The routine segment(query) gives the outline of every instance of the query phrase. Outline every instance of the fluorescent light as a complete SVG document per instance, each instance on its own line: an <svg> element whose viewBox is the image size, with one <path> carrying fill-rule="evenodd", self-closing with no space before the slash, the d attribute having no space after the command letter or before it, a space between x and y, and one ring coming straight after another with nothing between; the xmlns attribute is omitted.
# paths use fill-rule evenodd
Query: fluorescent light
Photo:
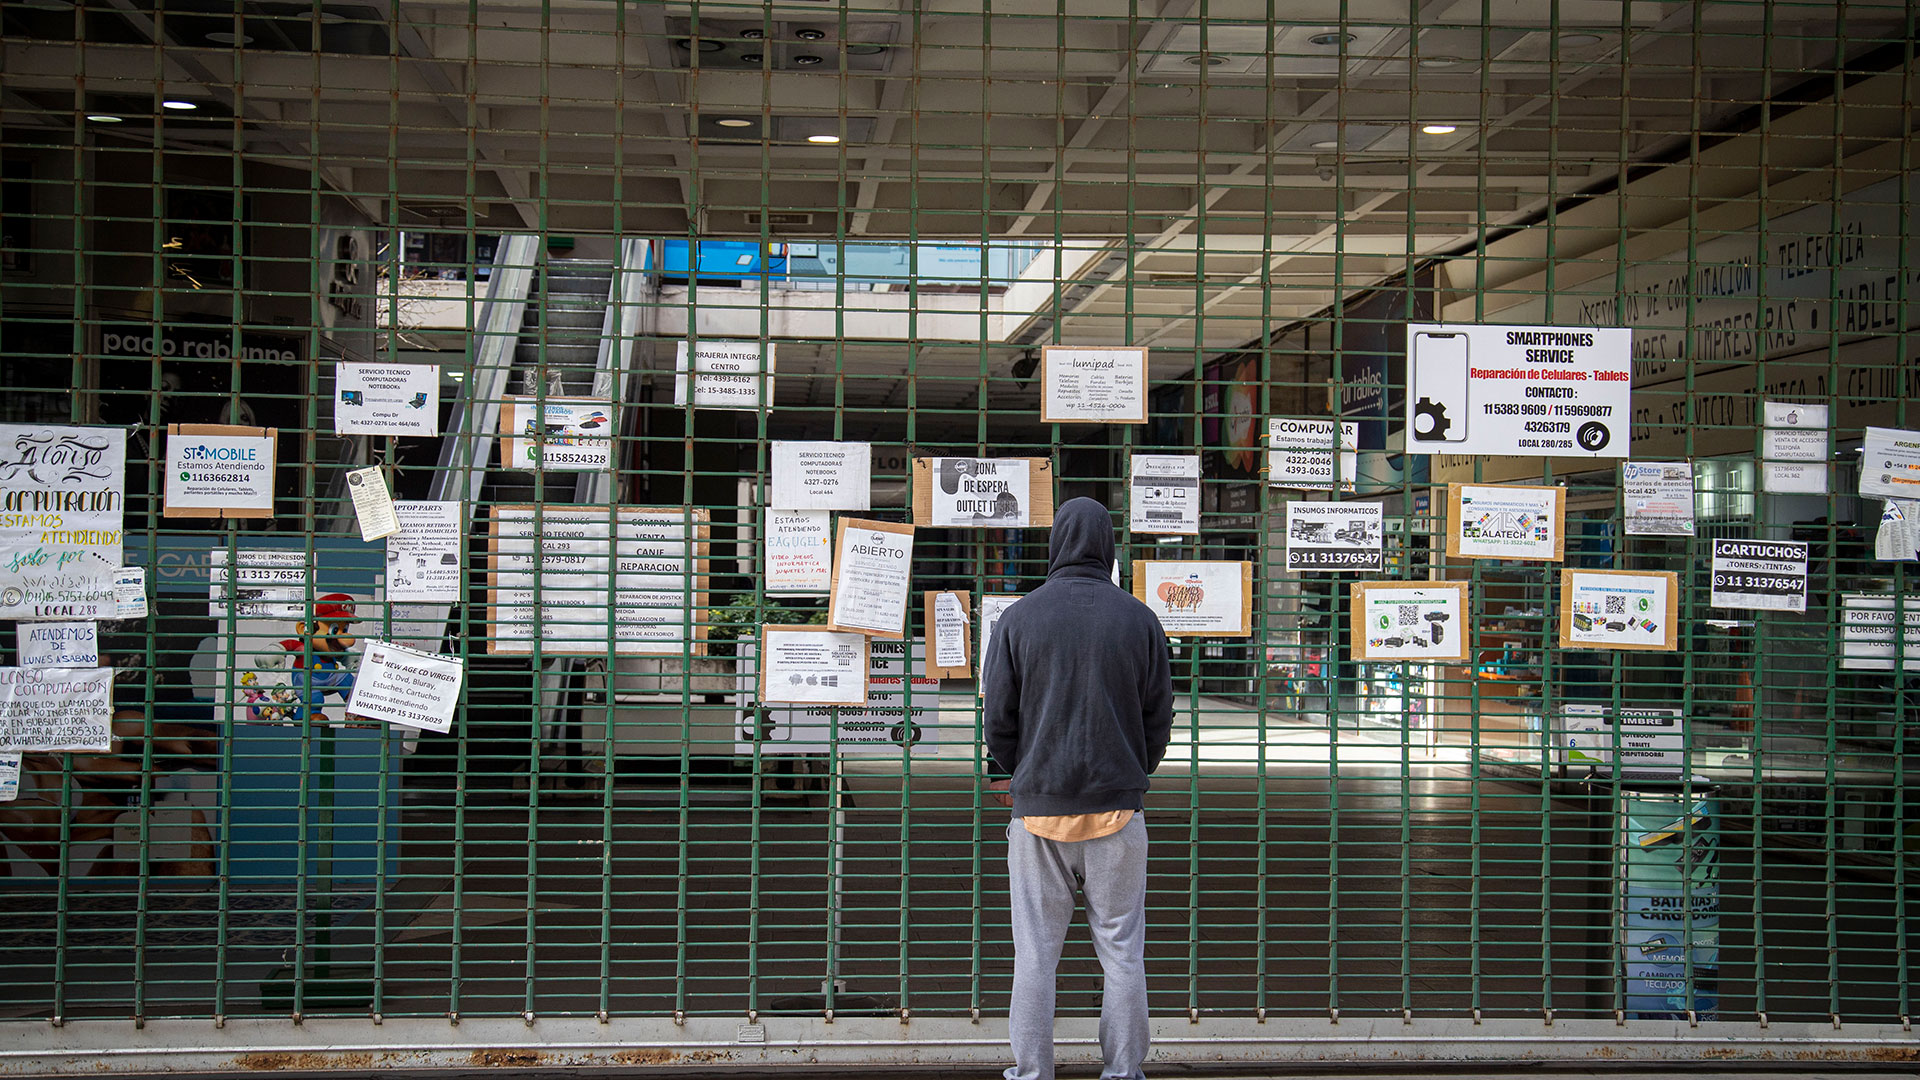
<svg viewBox="0 0 1920 1080"><path fill-rule="evenodd" d="M1559 45L1576 48L1592 46L1600 43L1603 39L1600 35L1589 33L1569 33L1561 35L1558 39Z"/></svg>
<svg viewBox="0 0 1920 1080"><path fill-rule="evenodd" d="M218 44L243 46L253 43L254 37L250 35L223 31L208 33L206 37L208 41Z"/></svg>
<svg viewBox="0 0 1920 1080"><path fill-rule="evenodd" d="M730 117L728 118L722 118L715 121L717 126L729 128L744 128L753 126L754 121L744 118Z"/></svg>
<svg viewBox="0 0 1920 1080"><path fill-rule="evenodd" d="M188 101L174 99L176 100L165 100L161 103L165 109L180 111L189 111L198 109L198 104Z"/></svg>
<svg viewBox="0 0 1920 1080"><path fill-rule="evenodd" d="M117 115L103 114L89 114L85 117L88 121L100 123L118 123L123 122L123 118Z"/></svg>
<svg viewBox="0 0 1920 1080"><path fill-rule="evenodd" d="M841 141L840 135L832 134L815 134L807 137L807 141L811 143L822 144L835 144Z"/></svg>
<svg viewBox="0 0 1920 1080"><path fill-rule="evenodd" d="M1439 123L1423 125L1420 129L1422 133L1432 135L1442 135L1454 133L1458 130L1457 125Z"/></svg>
<svg viewBox="0 0 1920 1080"><path fill-rule="evenodd" d="M1337 149L1340 144L1337 140L1323 140L1311 143L1311 148L1324 150L1329 149Z"/></svg>

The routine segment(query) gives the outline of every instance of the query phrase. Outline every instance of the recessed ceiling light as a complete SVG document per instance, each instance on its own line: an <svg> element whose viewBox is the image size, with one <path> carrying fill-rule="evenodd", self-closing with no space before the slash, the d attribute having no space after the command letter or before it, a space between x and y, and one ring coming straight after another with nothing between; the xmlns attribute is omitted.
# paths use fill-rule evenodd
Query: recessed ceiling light
<svg viewBox="0 0 1920 1080"><path fill-rule="evenodd" d="M823 40L826 36L825 32L816 28L802 28L795 31L795 35L799 40L808 41L816 41Z"/></svg>
<svg viewBox="0 0 1920 1080"><path fill-rule="evenodd" d="M1446 55L1422 57L1418 62L1419 66L1423 68L1447 68L1460 65L1463 61L1462 57Z"/></svg>
<svg viewBox="0 0 1920 1080"><path fill-rule="evenodd" d="M835 144L841 141L840 136L833 134L816 134L807 137L807 141L811 143L822 144Z"/></svg>
<svg viewBox="0 0 1920 1080"><path fill-rule="evenodd" d="M762 40L765 36L765 31L760 28L745 28L740 31L740 38L747 40Z"/></svg>
<svg viewBox="0 0 1920 1080"><path fill-rule="evenodd" d="M323 11L319 14L319 21L324 25L336 25L348 22L349 20L348 16L334 12Z"/></svg>
<svg viewBox="0 0 1920 1080"><path fill-rule="evenodd" d="M207 41L225 45L242 46L253 43L254 39L253 35L239 34L228 32L213 32L206 35Z"/></svg>
<svg viewBox="0 0 1920 1080"><path fill-rule="evenodd" d="M1457 125L1436 123L1423 125L1420 129L1422 133L1432 135L1442 135L1454 133L1458 130Z"/></svg>
<svg viewBox="0 0 1920 1080"><path fill-rule="evenodd" d="M844 49L848 55L862 56L879 55L887 51L888 45L873 43L859 43L857 44L847 44Z"/></svg>
<svg viewBox="0 0 1920 1080"><path fill-rule="evenodd" d="M117 115L105 114L89 114L85 117L88 121L100 123L118 123L123 122L123 118Z"/></svg>
<svg viewBox="0 0 1920 1080"><path fill-rule="evenodd" d="M722 42L710 39L699 39L697 43L699 51L705 53L721 51L725 46ZM677 39L674 43L677 47L692 50L695 46L695 39Z"/></svg>
<svg viewBox="0 0 1920 1080"><path fill-rule="evenodd" d="M173 99L165 100L161 103L165 109L179 111L192 111L198 108L197 104L189 101Z"/></svg>
<svg viewBox="0 0 1920 1080"><path fill-rule="evenodd" d="M803 54L795 57L793 62L798 66L812 66L817 65L823 62L823 58L819 56L810 54Z"/></svg>
<svg viewBox="0 0 1920 1080"><path fill-rule="evenodd" d="M1310 36L1307 40L1309 44L1325 47L1337 46L1352 42L1356 39L1354 34L1339 32L1325 32Z"/></svg>
<svg viewBox="0 0 1920 1080"><path fill-rule="evenodd" d="M1337 140L1323 140L1311 143L1311 148L1324 150L1329 149L1337 149L1340 145Z"/></svg>
<svg viewBox="0 0 1920 1080"><path fill-rule="evenodd" d="M1600 35L1588 33L1570 33L1561 35L1558 39L1560 45L1570 47L1585 47L1600 44L1603 39Z"/></svg>
<svg viewBox="0 0 1920 1080"><path fill-rule="evenodd" d="M743 53L740 58L742 62L750 64L760 64L764 58L763 53Z"/></svg>
<svg viewBox="0 0 1920 1080"><path fill-rule="evenodd" d="M1209 54L1195 54L1183 57L1182 62L1188 65L1196 67L1214 67L1223 65L1227 63L1227 58Z"/></svg>
<svg viewBox="0 0 1920 1080"><path fill-rule="evenodd" d="M715 120L717 126L732 128L744 128L753 126L754 121L745 118L735 117L728 117Z"/></svg>

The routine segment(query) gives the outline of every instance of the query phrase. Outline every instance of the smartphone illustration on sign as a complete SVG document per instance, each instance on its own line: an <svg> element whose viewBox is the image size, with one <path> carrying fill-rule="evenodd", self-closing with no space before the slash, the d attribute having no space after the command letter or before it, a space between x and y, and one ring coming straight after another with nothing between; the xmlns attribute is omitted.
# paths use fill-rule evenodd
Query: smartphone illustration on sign
<svg viewBox="0 0 1920 1080"><path fill-rule="evenodd" d="M1464 442L1467 436L1469 355L1468 336L1465 332L1418 331L1412 343L1412 410L1408 427L1413 440L1427 442Z"/></svg>

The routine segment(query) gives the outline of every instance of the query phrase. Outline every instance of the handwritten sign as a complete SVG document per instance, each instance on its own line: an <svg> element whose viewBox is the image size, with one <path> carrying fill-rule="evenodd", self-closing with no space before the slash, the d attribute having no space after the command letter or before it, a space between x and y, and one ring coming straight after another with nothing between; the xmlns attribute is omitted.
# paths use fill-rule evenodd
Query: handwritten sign
<svg viewBox="0 0 1920 1080"><path fill-rule="evenodd" d="M90 668L99 666L98 631L95 622L20 623L17 628L18 657L20 666L26 668Z"/></svg>
<svg viewBox="0 0 1920 1080"><path fill-rule="evenodd" d="M119 429L10 424L0 424L0 619L114 618L118 609L114 586L122 562L125 432Z"/></svg>
<svg viewBox="0 0 1920 1080"><path fill-rule="evenodd" d="M831 586L831 545L829 512L825 510L793 510L775 509L767 511L766 564L766 591L770 593L819 595L829 593Z"/></svg>
<svg viewBox="0 0 1920 1080"><path fill-rule="evenodd" d="M41 668L0 667L0 752L108 751L111 738L111 668Z"/></svg>
<svg viewBox="0 0 1920 1080"><path fill-rule="evenodd" d="M1247 636L1251 631L1251 563L1234 561L1137 561L1133 565L1132 583L1135 595L1157 615L1165 633L1170 636Z"/></svg>

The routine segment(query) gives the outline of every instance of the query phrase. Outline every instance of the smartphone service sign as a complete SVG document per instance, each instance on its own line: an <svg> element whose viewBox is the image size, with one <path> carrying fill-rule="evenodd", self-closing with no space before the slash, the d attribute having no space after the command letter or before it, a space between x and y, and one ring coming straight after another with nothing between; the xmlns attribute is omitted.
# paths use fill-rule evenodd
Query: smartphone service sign
<svg viewBox="0 0 1920 1080"><path fill-rule="evenodd" d="M1407 453L1425 455L1444 454L1626 458L1630 447L1631 389L1631 332L1626 328L1444 324L1409 325L1409 392L1406 399Z"/></svg>

